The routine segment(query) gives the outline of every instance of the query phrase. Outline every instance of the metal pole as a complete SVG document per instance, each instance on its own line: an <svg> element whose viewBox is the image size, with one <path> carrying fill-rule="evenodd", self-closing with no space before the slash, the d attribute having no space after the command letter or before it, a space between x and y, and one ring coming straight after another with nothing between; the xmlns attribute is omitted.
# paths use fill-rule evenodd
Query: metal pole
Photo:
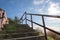
<svg viewBox="0 0 60 40"><path fill-rule="evenodd" d="M31 24L33 30L33 28L32 18L32 14L31 16Z"/></svg>
<svg viewBox="0 0 60 40"><path fill-rule="evenodd" d="M22 25L23 23L23 18L22 20Z"/></svg>
<svg viewBox="0 0 60 40"><path fill-rule="evenodd" d="M27 25L27 19L26 21L27 17L26 12L25 14L25 22Z"/></svg>
<svg viewBox="0 0 60 40"><path fill-rule="evenodd" d="M45 25L44 16L42 16L42 20L44 28L45 40L47 40L47 37Z"/></svg>

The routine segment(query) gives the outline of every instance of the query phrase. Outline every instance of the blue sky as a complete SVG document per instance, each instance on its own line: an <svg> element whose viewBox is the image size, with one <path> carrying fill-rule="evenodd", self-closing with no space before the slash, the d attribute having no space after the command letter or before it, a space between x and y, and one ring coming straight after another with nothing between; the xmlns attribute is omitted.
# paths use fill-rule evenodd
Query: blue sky
<svg viewBox="0 0 60 40"><path fill-rule="evenodd" d="M32 6L31 5L31 1L27 0L0 0L0 8L2 8L6 10L7 14L8 17L13 18L15 16L19 16L20 17L24 12L28 10L28 7Z"/></svg>
<svg viewBox="0 0 60 40"><path fill-rule="evenodd" d="M6 12L8 17L10 18L14 18L16 16L21 17L25 11L29 13L34 13L32 14L36 13L41 14L54 15L59 15L60 17L60 0L0 0L0 8L3 8ZM60 19L52 18L46 18L45 20L47 25L45 26L48 26L53 29L58 30L60 31ZM37 20L38 20L38 24L39 23L42 22L39 20L41 19L36 19L33 20L37 22ZM52 27L53 25L57 27ZM39 22L39 21L40 21L40 22Z"/></svg>

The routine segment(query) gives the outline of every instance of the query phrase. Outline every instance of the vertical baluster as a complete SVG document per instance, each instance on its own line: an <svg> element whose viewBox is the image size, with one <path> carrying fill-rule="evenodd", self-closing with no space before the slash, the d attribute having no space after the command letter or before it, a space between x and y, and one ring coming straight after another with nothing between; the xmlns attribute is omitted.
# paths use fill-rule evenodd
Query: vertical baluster
<svg viewBox="0 0 60 40"><path fill-rule="evenodd" d="M22 20L22 25L23 23L23 18Z"/></svg>
<svg viewBox="0 0 60 40"><path fill-rule="evenodd" d="M44 16L42 16L42 20L44 28L45 40L47 40L47 37L45 25Z"/></svg>
<svg viewBox="0 0 60 40"><path fill-rule="evenodd" d="M25 13L25 22L27 25L27 19L26 21L27 17L26 12Z"/></svg>
<svg viewBox="0 0 60 40"><path fill-rule="evenodd" d="M31 17L31 25L33 30L33 24L32 22L33 18L32 20L32 14Z"/></svg>

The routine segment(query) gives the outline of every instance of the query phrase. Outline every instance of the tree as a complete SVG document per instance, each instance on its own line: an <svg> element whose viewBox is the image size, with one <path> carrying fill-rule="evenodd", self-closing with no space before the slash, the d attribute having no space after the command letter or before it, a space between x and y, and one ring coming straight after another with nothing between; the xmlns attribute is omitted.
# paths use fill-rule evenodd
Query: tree
<svg viewBox="0 0 60 40"><path fill-rule="evenodd" d="M19 24L20 23L20 19L16 16L15 15L14 22L15 24Z"/></svg>
<svg viewBox="0 0 60 40"><path fill-rule="evenodd" d="M9 22L9 24L14 24L14 21L10 18L8 18Z"/></svg>
<svg viewBox="0 0 60 40"><path fill-rule="evenodd" d="M20 22L20 20L16 15L14 19L8 18L9 22L9 24L19 24Z"/></svg>

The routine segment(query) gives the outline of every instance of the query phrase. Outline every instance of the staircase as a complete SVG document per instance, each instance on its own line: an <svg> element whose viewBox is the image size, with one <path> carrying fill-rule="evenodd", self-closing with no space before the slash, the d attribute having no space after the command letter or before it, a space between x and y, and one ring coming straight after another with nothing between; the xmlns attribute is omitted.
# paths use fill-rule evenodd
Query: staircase
<svg viewBox="0 0 60 40"><path fill-rule="evenodd" d="M6 33L0 34L0 40L48 40L47 36L46 29L57 34L60 35L60 33L45 26L45 20L44 19L45 19L45 17L60 18L60 16L54 16L54 15L43 15L43 14L30 14L30 13L26 13L26 12L22 15L22 17L20 18L20 24L15 25L14 27L11 24L10 29L8 29L9 28L9 25L5 25L8 26L7 29ZM33 30L33 24L35 24L41 27L44 29L44 35L43 36L39 36L38 33L35 30ZM33 17L32 16L39 16L40 17L41 16L43 25L40 24L33 21ZM29 27L29 25L27 25L28 24L27 21L31 22L31 27ZM27 18L28 15L30 16L30 19ZM25 19L25 24L23 23ZM12 26L13 28L11 29L11 26ZM14 31L12 31L13 29ZM16 27L15 26L16 26ZM31 28L32 27L32 28ZM11 29L11 30L10 30Z"/></svg>
<svg viewBox="0 0 60 40"><path fill-rule="evenodd" d="M13 31L15 32L11 32L11 30L9 33L1 34L0 35L4 37L0 38L0 40L44 40L44 36L38 36L38 33L31 28L26 24L19 24L21 25L17 24L16 26L17 28L17 32Z"/></svg>

